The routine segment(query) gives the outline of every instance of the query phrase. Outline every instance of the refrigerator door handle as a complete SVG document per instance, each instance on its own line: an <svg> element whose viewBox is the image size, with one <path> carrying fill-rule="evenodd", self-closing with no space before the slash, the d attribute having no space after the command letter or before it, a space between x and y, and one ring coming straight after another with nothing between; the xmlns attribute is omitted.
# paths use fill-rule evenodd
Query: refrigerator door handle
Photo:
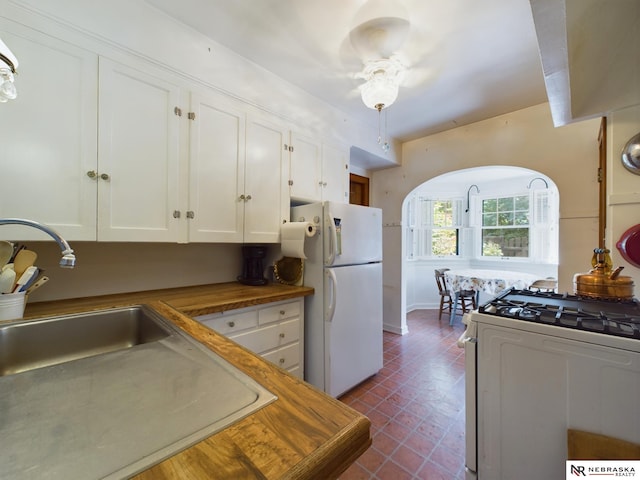
<svg viewBox="0 0 640 480"><path fill-rule="evenodd" d="M332 322L335 311L336 305L337 287L337 281L335 273L332 269L325 269L325 275L327 276L328 290L328 296L327 300L329 300L326 306L325 315L325 322Z"/></svg>
<svg viewBox="0 0 640 480"><path fill-rule="evenodd" d="M325 226L328 232L328 253L325 265L333 265L335 258L336 254L337 238L337 230L333 222L333 219L330 212L327 210L325 214L326 215L325 222Z"/></svg>

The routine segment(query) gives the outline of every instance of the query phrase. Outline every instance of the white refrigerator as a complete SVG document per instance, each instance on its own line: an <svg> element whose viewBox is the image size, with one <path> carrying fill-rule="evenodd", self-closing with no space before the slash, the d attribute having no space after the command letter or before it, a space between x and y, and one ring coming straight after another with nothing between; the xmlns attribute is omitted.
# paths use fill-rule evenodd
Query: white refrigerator
<svg viewBox="0 0 640 480"><path fill-rule="evenodd" d="M305 380L332 396L337 397L379 371L383 365L382 308L382 210L375 208L330 202L325 202L292 207L290 220L312 222L318 225L318 233L305 241L304 285L315 288L315 294L305 298Z"/></svg>

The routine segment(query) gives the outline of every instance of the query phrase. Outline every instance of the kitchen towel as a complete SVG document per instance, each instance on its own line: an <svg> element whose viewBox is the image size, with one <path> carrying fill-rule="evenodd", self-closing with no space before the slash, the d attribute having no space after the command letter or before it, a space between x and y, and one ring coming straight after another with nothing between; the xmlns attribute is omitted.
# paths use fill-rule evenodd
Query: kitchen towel
<svg viewBox="0 0 640 480"><path fill-rule="evenodd" d="M313 237L317 231L316 225L310 222L289 222L281 225L281 248L283 256L306 259L307 258L304 252L304 245L306 237Z"/></svg>

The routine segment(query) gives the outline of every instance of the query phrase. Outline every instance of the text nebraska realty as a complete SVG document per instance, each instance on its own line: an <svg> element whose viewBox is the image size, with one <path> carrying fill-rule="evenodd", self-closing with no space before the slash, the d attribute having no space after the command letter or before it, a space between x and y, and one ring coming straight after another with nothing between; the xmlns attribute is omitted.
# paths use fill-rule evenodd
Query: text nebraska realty
<svg viewBox="0 0 640 480"><path fill-rule="evenodd" d="M587 467L583 466L571 465L571 473L576 476L605 475L619 477L636 477L636 472L633 466L591 466Z"/></svg>

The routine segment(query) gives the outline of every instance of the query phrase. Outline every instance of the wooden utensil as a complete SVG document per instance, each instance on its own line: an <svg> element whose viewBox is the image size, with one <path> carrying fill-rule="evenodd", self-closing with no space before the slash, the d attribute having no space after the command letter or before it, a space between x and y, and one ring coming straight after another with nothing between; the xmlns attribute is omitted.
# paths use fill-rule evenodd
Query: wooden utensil
<svg viewBox="0 0 640 480"><path fill-rule="evenodd" d="M13 246L10 242L6 241L0 241L0 268L7 264L11 258L13 254Z"/></svg>
<svg viewBox="0 0 640 480"><path fill-rule="evenodd" d="M49 281L49 277L45 276L42 276L36 280L36 282L31 285L26 291L26 295L30 294L34 291L39 288L48 281Z"/></svg>
<svg viewBox="0 0 640 480"><path fill-rule="evenodd" d="M23 249L18 252L14 260L14 270L16 274L16 277L18 280L28 267L29 267L34 265L37 258L37 253L26 249Z"/></svg>

